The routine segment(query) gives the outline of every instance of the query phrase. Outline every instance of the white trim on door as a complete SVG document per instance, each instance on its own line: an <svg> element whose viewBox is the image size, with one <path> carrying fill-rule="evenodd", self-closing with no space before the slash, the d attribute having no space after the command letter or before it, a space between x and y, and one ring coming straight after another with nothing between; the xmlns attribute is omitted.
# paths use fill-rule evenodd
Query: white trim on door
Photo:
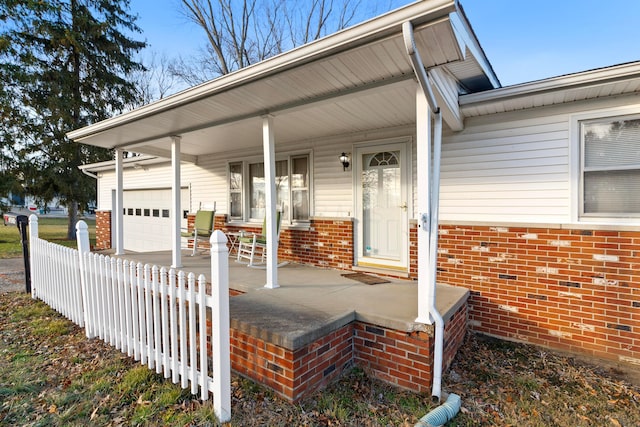
<svg viewBox="0 0 640 427"><path fill-rule="evenodd" d="M406 271L408 267L409 257L409 216L412 210L411 174L412 170L411 153L411 138L402 138L391 140L375 141L354 145L354 155L352 156L354 176L354 213L356 224L354 231L354 265L362 267L390 269ZM365 250L364 240L365 236L364 227L365 216L363 202L363 187L362 183L363 171L363 156L384 152L397 152L400 163L400 195L398 202L397 211L399 223L397 233L399 249L397 256L376 255L372 250Z"/></svg>

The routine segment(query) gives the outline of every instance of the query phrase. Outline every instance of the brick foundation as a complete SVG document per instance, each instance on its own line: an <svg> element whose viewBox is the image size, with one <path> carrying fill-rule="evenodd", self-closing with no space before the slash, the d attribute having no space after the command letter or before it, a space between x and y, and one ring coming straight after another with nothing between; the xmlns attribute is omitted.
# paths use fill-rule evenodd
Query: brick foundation
<svg viewBox="0 0 640 427"><path fill-rule="evenodd" d="M439 260L438 282L470 288L470 327L476 331L503 338L640 365L640 232L517 227L446 225L440 228Z"/></svg>
<svg viewBox="0 0 640 427"><path fill-rule="evenodd" d="M365 323L356 322L354 326L354 364L363 368L374 377L402 388L417 392L426 393L431 392L434 341L432 332L417 332L407 333ZM467 303L461 305L451 318L445 320L443 363L443 373L448 369L465 336L468 313Z"/></svg>
<svg viewBox="0 0 640 427"><path fill-rule="evenodd" d="M305 346L294 350L288 349L266 342L262 339L231 327L231 357L232 369L242 375L266 386L291 402L295 402L323 387L353 365L362 367L369 375L401 388L416 392L427 393L431 391L434 340L432 332L404 332L356 321L343 326ZM455 354L462 343L466 331L467 305L463 304L445 324L445 344L443 361L444 371L449 367Z"/></svg>
<svg viewBox="0 0 640 427"><path fill-rule="evenodd" d="M96 239L95 250L104 250L112 248L111 235L111 211L96 211Z"/></svg>
<svg viewBox="0 0 640 427"><path fill-rule="evenodd" d="M420 392L430 391L432 378L433 352L433 340L430 334L423 332L406 333L368 324L357 323L354 328L355 364L364 368L371 375L377 378L400 387Z"/></svg>
<svg viewBox="0 0 640 427"><path fill-rule="evenodd" d="M297 350L285 349L235 329L231 328L231 362L233 370L272 389L278 394L288 400L294 402L322 387L337 377L347 368L351 366L352 360L352 326L349 324Z"/></svg>

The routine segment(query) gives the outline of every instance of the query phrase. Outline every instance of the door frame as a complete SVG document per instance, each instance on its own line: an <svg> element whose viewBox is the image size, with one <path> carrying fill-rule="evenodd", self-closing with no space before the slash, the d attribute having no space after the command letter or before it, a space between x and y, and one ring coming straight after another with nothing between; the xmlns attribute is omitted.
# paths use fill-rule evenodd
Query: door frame
<svg viewBox="0 0 640 427"><path fill-rule="evenodd" d="M354 218L356 225L354 229L354 265L365 268L377 268L409 271L409 222L410 216L413 211L413 187L412 182L413 170L412 141L411 137L396 138L370 141L354 144L354 152L352 156L353 174L353 192L354 196L353 205ZM363 249L363 216L361 175L362 177L362 154L375 152L373 151L400 151L401 184L402 198L407 207L401 220L401 233L402 237L400 259L399 261L388 260L370 257L365 257Z"/></svg>

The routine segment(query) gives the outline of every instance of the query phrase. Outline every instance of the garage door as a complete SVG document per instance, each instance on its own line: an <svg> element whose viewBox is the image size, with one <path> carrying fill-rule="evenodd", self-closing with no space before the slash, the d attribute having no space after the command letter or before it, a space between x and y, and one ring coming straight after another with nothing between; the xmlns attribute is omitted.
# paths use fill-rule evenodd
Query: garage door
<svg viewBox="0 0 640 427"><path fill-rule="evenodd" d="M123 222L124 230L124 250L142 252L172 250L171 229L171 188L165 188L161 189L148 189L124 190L123 195L124 218ZM190 205L188 188L182 188L181 193L181 209L188 212ZM181 227L187 227L187 221L181 213L182 220Z"/></svg>

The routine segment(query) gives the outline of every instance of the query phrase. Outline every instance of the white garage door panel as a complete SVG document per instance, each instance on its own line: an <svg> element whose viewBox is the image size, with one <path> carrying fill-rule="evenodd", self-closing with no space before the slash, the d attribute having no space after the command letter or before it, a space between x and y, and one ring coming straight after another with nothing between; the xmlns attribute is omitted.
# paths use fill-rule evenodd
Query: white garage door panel
<svg viewBox="0 0 640 427"><path fill-rule="evenodd" d="M171 217L163 217L167 212L171 213L171 189L164 188L162 189L127 190L123 191L124 218L124 249L129 251L144 252L167 250L172 250L171 233ZM190 209L189 189L181 189L181 207L183 211ZM186 219L182 218L181 227L187 227Z"/></svg>

